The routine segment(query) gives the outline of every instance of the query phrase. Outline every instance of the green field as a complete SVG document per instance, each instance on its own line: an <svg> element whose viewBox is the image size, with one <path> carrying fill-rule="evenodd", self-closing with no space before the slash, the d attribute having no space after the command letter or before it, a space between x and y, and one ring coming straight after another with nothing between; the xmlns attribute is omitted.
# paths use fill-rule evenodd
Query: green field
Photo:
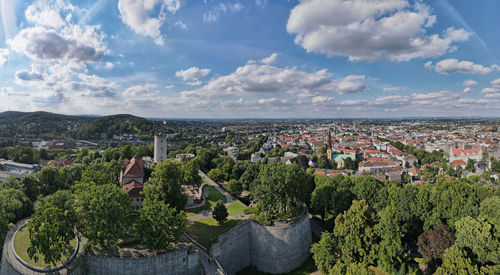
<svg viewBox="0 0 500 275"><path fill-rule="evenodd" d="M204 205L200 207L187 210L186 209L187 215L188 217L197 214L201 211L206 210L212 210L220 199L223 203L226 203L226 197L218 191L217 190L214 186L209 186L208 188L209 192L209 196L207 200Z"/></svg>
<svg viewBox="0 0 500 275"><path fill-rule="evenodd" d="M247 207L237 201L233 201L227 208L229 216L242 215L244 214L244 212Z"/></svg>
<svg viewBox="0 0 500 275"><path fill-rule="evenodd" d="M241 221L232 219L228 220L223 224L219 225L216 220L212 218L203 219L192 222L186 225L186 229L185 232L203 246L208 249L217 241L220 234L232 228L237 225Z"/></svg>
<svg viewBox="0 0 500 275"><path fill-rule="evenodd" d="M30 242L29 238L29 234L28 227L26 226L19 230L16 234L14 238L14 248L16 252L25 262L34 266L45 268L46 267L50 267L53 265L45 263L42 255L38 255L38 262L33 261L35 260L30 259L27 252L27 248ZM70 246L60 261L56 262L56 266L60 264L66 260L73 252L76 245L76 239L70 242Z"/></svg>

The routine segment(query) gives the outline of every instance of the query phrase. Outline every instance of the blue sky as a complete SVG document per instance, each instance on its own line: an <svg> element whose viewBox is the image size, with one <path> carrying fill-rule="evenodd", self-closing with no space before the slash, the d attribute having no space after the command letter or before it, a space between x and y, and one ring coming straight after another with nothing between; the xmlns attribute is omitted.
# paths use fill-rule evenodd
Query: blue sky
<svg viewBox="0 0 500 275"><path fill-rule="evenodd" d="M149 117L188 118L292 117L299 118L445 116L498 116L500 112L500 53L500 1L441 0L431 1L382 0L224 1L151 0L35 1L0 0L0 111L12 110L27 111L42 110L70 114L101 114L129 113Z"/></svg>

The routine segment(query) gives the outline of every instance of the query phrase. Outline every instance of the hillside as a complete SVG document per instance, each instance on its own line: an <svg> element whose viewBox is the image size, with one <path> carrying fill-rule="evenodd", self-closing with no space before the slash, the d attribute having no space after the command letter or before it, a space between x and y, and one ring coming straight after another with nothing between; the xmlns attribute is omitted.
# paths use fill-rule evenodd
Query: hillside
<svg viewBox="0 0 500 275"><path fill-rule="evenodd" d="M83 123L91 119L91 118L80 116L73 116L43 112L16 112L11 111L0 113L0 137L5 137L10 138L14 137L21 138L38 138L47 139L64 138L68 136Z"/></svg>
<svg viewBox="0 0 500 275"><path fill-rule="evenodd" d="M161 124L157 121L153 121L127 114L121 114L117 115L114 115L97 118L95 118L85 123L75 131L75 137L81 139L100 139L102 134L106 134L107 138L111 138L114 135L130 134L141 137L152 138L154 134L155 130L159 128Z"/></svg>

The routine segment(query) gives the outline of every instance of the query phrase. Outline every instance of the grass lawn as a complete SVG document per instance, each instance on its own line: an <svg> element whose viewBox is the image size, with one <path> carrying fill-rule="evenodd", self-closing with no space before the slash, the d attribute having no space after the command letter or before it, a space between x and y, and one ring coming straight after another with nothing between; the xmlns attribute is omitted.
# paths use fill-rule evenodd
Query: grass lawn
<svg viewBox="0 0 500 275"><path fill-rule="evenodd" d="M44 262L44 257L38 254L39 258L37 262L29 258L27 251L28 246L30 241L29 238L29 234L28 227L26 226L19 230L16 234L14 238L14 248L17 254L26 262L31 265L44 268L53 266ZM76 245L76 239L70 242L70 247L60 261L56 262L56 266L60 264L68 258L73 252Z"/></svg>
<svg viewBox="0 0 500 275"><path fill-rule="evenodd" d="M245 210L247 207L243 205L237 201L233 201L229 206L227 209L229 214L229 216L242 215L243 215Z"/></svg>
<svg viewBox="0 0 500 275"><path fill-rule="evenodd" d="M313 259L311 255L304 264L295 270L292 271L284 274L288 275L303 275L310 274L316 271L318 271L317 270ZM237 273L239 275L266 275L271 273L260 272L254 267L248 267Z"/></svg>
<svg viewBox="0 0 500 275"><path fill-rule="evenodd" d="M224 203L226 203L226 197L218 191L217 190L214 186L209 186L208 188L209 192L209 196L208 199L203 206L187 210L186 211L188 216L190 216L189 212L190 213L194 213L195 214L191 214L191 216L199 213L200 211L213 209L219 200L220 200Z"/></svg>
<svg viewBox="0 0 500 275"><path fill-rule="evenodd" d="M241 221L237 220L231 219L227 221L222 225L218 225L217 221L212 218L203 219L192 222L186 225L186 229L185 232L193 238L199 243L210 250L211 245L218 240L218 236L222 233L232 228L237 225Z"/></svg>

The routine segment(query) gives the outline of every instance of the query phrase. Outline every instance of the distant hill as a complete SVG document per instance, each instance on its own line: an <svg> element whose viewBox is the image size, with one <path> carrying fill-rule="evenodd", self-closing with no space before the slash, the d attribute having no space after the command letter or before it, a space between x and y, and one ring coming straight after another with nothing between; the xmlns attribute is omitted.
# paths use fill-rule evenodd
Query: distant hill
<svg viewBox="0 0 500 275"><path fill-rule="evenodd" d="M0 113L0 137L14 138L53 139L73 138L82 139L100 139L103 132L109 139L114 135L131 134L144 138L153 137L156 128L158 129L162 122L149 120L131 115L123 114L99 117L83 116L74 116L58 114L47 112L21 112L10 111Z"/></svg>
<svg viewBox="0 0 500 275"><path fill-rule="evenodd" d="M119 114L117 115L113 115L96 118L94 118L84 124L76 130L75 137L82 139L100 139L102 134L106 134L106 138L110 138L114 135L131 134L135 136L146 137L152 138L155 132L159 127L162 122L149 120L139 117L127 114Z"/></svg>

